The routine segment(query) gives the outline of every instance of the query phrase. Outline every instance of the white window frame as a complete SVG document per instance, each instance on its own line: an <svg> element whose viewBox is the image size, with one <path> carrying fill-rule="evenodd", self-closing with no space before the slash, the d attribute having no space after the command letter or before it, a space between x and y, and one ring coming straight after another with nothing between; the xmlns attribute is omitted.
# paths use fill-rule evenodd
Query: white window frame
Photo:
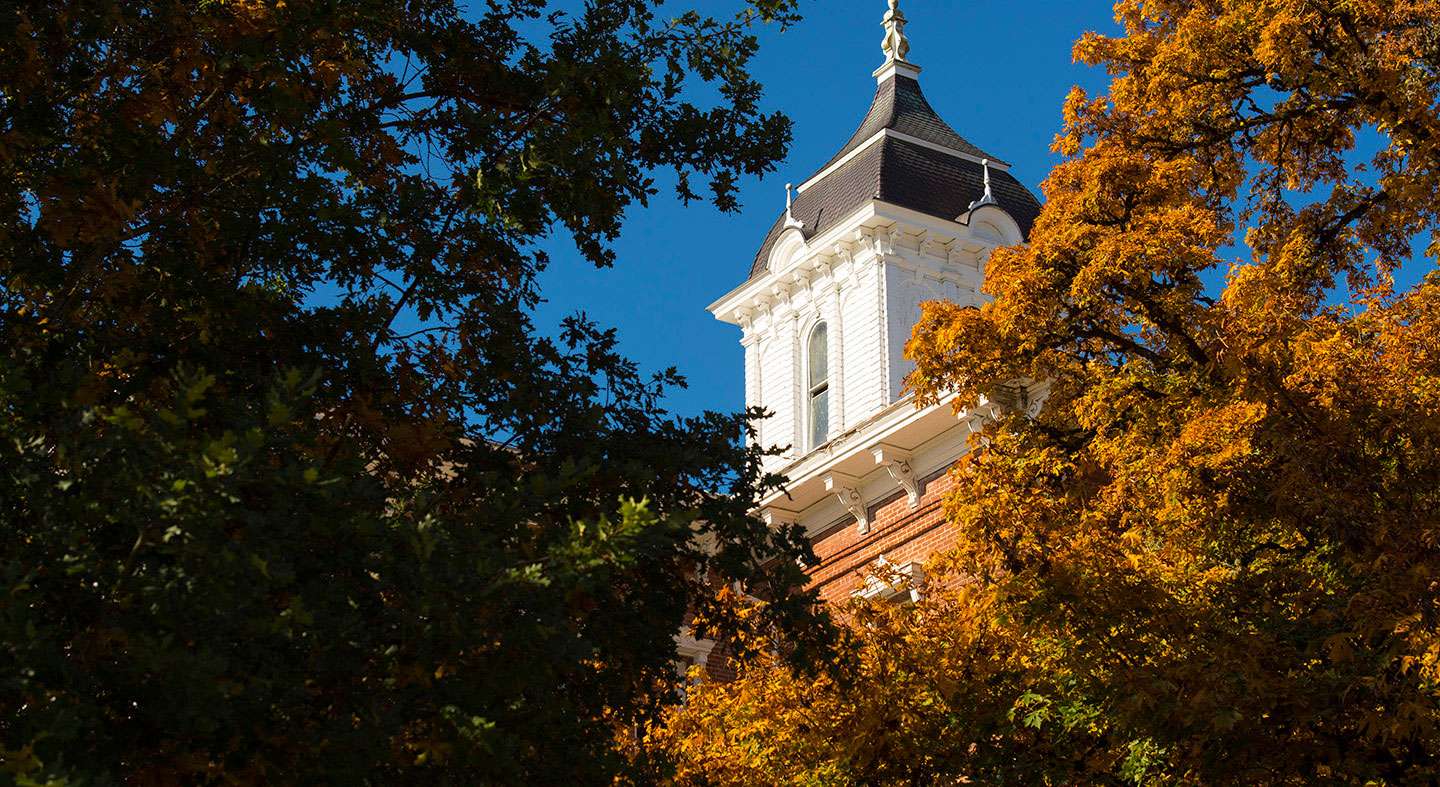
<svg viewBox="0 0 1440 787"><path fill-rule="evenodd" d="M805 386L806 395L805 400L804 429L807 451L813 451L828 442L833 395L827 395L825 399L825 411L826 435L814 435L815 409L816 397L822 393L829 394L833 388L830 382L832 367L829 349L829 326L825 320L819 320L809 328L805 345L804 364ZM826 332L822 341L818 342L825 361L825 379L817 384L811 378L813 370L813 354L816 350L817 334L822 329Z"/></svg>

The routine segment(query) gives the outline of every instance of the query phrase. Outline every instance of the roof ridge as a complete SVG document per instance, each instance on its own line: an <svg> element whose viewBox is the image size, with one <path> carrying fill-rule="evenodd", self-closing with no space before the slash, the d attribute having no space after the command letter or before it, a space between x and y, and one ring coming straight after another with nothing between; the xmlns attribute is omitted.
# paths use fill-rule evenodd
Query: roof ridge
<svg viewBox="0 0 1440 787"><path fill-rule="evenodd" d="M940 131L947 133L960 144L952 145L938 139L928 139L924 134L913 134L913 135L948 148L982 159L989 159L992 163L1008 167L1008 163L982 150L956 132L935 110L928 100L919 84L918 79L909 79L914 85L914 95L924 107L925 113L937 123ZM892 113L898 115L900 106L898 101L896 107ZM896 127L895 131L903 131ZM894 128L893 125L886 128Z"/></svg>
<svg viewBox="0 0 1440 787"><path fill-rule="evenodd" d="M877 153L877 164L874 175L874 186L872 192L874 199L880 199L883 191L886 154L886 145L882 142Z"/></svg>
<svg viewBox="0 0 1440 787"><path fill-rule="evenodd" d="M839 151L800 184L806 189L828 169L887 129L908 135L979 160L988 158L998 166L1009 167L1008 163L980 149L953 130L936 112L925 96L916 79L905 75L893 74L879 82L870 106L860 124Z"/></svg>
<svg viewBox="0 0 1440 787"><path fill-rule="evenodd" d="M804 181L807 182L857 148L877 133L894 123L895 108L894 95L896 88L893 77L877 84L876 90L871 103L859 125L838 152ZM887 86L891 97L888 104L882 105ZM877 124L878 113L885 113L884 121Z"/></svg>

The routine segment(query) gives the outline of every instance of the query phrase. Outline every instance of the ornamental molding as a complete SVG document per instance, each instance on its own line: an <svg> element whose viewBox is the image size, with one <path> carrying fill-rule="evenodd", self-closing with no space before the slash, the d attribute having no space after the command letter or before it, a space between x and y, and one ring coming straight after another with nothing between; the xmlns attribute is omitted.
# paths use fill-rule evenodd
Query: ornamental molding
<svg viewBox="0 0 1440 787"><path fill-rule="evenodd" d="M864 500L860 480L855 477L835 472L829 472L824 475L822 481L827 492L834 494L850 513L856 518L858 535L867 535L870 528L868 513Z"/></svg>
<svg viewBox="0 0 1440 787"><path fill-rule="evenodd" d="M687 629L671 636L676 645L676 653L682 659L701 667L705 667L716 643L712 640L695 638L692 632Z"/></svg>
<svg viewBox="0 0 1440 787"><path fill-rule="evenodd" d="M941 254L937 253L937 246L941 243L933 231L927 230L923 230L921 236L917 252L922 259L934 256L944 256Z"/></svg>
<svg viewBox="0 0 1440 787"><path fill-rule="evenodd" d="M916 508L919 504L921 494L917 478L912 468L912 454L887 443L879 443L869 448L877 465L886 468L893 481L899 485L907 494L910 508Z"/></svg>
<svg viewBox="0 0 1440 787"><path fill-rule="evenodd" d="M916 562L901 564L894 563L881 554L871 566L865 577L863 586L852 595L857 597L898 603L917 602L923 598L925 590L925 574L923 564Z"/></svg>
<svg viewBox="0 0 1440 787"><path fill-rule="evenodd" d="M767 506L761 509L760 516L770 529L777 529L781 527L792 525L798 525L800 521L800 513L771 506Z"/></svg>
<svg viewBox="0 0 1440 787"><path fill-rule="evenodd" d="M983 270L982 257L1000 244L971 234L966 222L970 212L954 220L942 219L879 200L873 200L807 242L803 241L798 230L789 229L782 236L794 237L794 248L781 254L777 247L770 262L780 267L745 282L707 307L721 321L738 324L741 309L761 310L769 303L771 309L779 313L795 299L795 290L804 289L807 280L811 289L826 276L842 282L857 283L868 267L891 264L918 265L927 269L952 265L966 273ZM1007 226L1014 223L1001 209L986 205L973 213L986 215L986 219ZM751 314L752 321L758 322L758 314Z"/></svg>

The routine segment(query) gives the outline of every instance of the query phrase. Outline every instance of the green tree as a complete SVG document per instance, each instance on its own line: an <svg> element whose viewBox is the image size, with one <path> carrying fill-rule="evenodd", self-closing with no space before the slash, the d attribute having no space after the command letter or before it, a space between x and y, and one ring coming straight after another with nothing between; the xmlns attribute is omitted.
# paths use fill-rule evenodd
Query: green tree
<svg viewBox="0 0 1440 787"><path fill-rule="evenodd" d="M673 169L685 200L700 177L721 209L734 208L734 178L767 172L790 139L786 119L758 112L759 87L747 74L755 24L793 20L789 0L756 0L725 21L690 13L662 23L649 2L602 2L562 15L527 0L488 3L470 16L453 1L22 0L0 7L0 676L0 782L52 784L367 783L592 783L643 778L664 763L630 755L624 734L671 700L673 634L693 607L720 633L776 627L807 643L825 636L792 584L800 534L770 530L746 513L761 488L757 452L739 439L757 413L673 420L657 405L674 372L647 379L616 353L613 335L577 316L552 341L528 323L547 234L568 232L588 260L605 266L625 211L653 197L652 170ZM717 606L695 567L772 599L763 618L743 621Z"/></svg>

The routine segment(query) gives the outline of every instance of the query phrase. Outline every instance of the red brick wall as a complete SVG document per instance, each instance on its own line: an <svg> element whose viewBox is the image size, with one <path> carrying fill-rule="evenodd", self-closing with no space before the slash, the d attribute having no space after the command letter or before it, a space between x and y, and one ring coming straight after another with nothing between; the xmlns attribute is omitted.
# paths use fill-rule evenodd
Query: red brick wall
<svg viewBox="0 0 1440 787"><path fill-rule="evenodd" d="M818 589L822 602L842 606L861 585L863 575L883 554L888 561L901 565L913 562L924 562L932 553L945 550L954 543L954 526L943 519L943 497L956 486L946 468L920 481L921 495L918 505L912 509L906 492L899 490L869 505L870 529L866 535L859 535L854 517L849 515L825 528L812 539L812 546L820 565L805 567L811 581L808 587ZM728 682L736 677L733 649L728 642L716 642L704 671L706 680Z"/></svg>
<svg viewBox="0 0 1440 787"><path fill-rule="evenodd" d="M943 550L954 543L954 526L944 520L942 498L955 486L946 469L920 480L921 494L918 506L911 508L907 494L900 490L869 505L870 525L868 534L859 535L854 516L847 515L812 538L812 547L819 560L819 565L805 567L812 580L809 587L818 589L821 599L828 604L842 604L859 588L864 570L875 563L882 553L887 561L902 565L914 561L923 563L931 553Z"/></svg>
<svg viewBox="0 0 1440 787"><path fill-rule="evenodd" d="M707 660L704 672L705 679L710 681L727 682L734 680L737 676L736 666L732 658L732 647L728 641L717 641Z"/></svg>

